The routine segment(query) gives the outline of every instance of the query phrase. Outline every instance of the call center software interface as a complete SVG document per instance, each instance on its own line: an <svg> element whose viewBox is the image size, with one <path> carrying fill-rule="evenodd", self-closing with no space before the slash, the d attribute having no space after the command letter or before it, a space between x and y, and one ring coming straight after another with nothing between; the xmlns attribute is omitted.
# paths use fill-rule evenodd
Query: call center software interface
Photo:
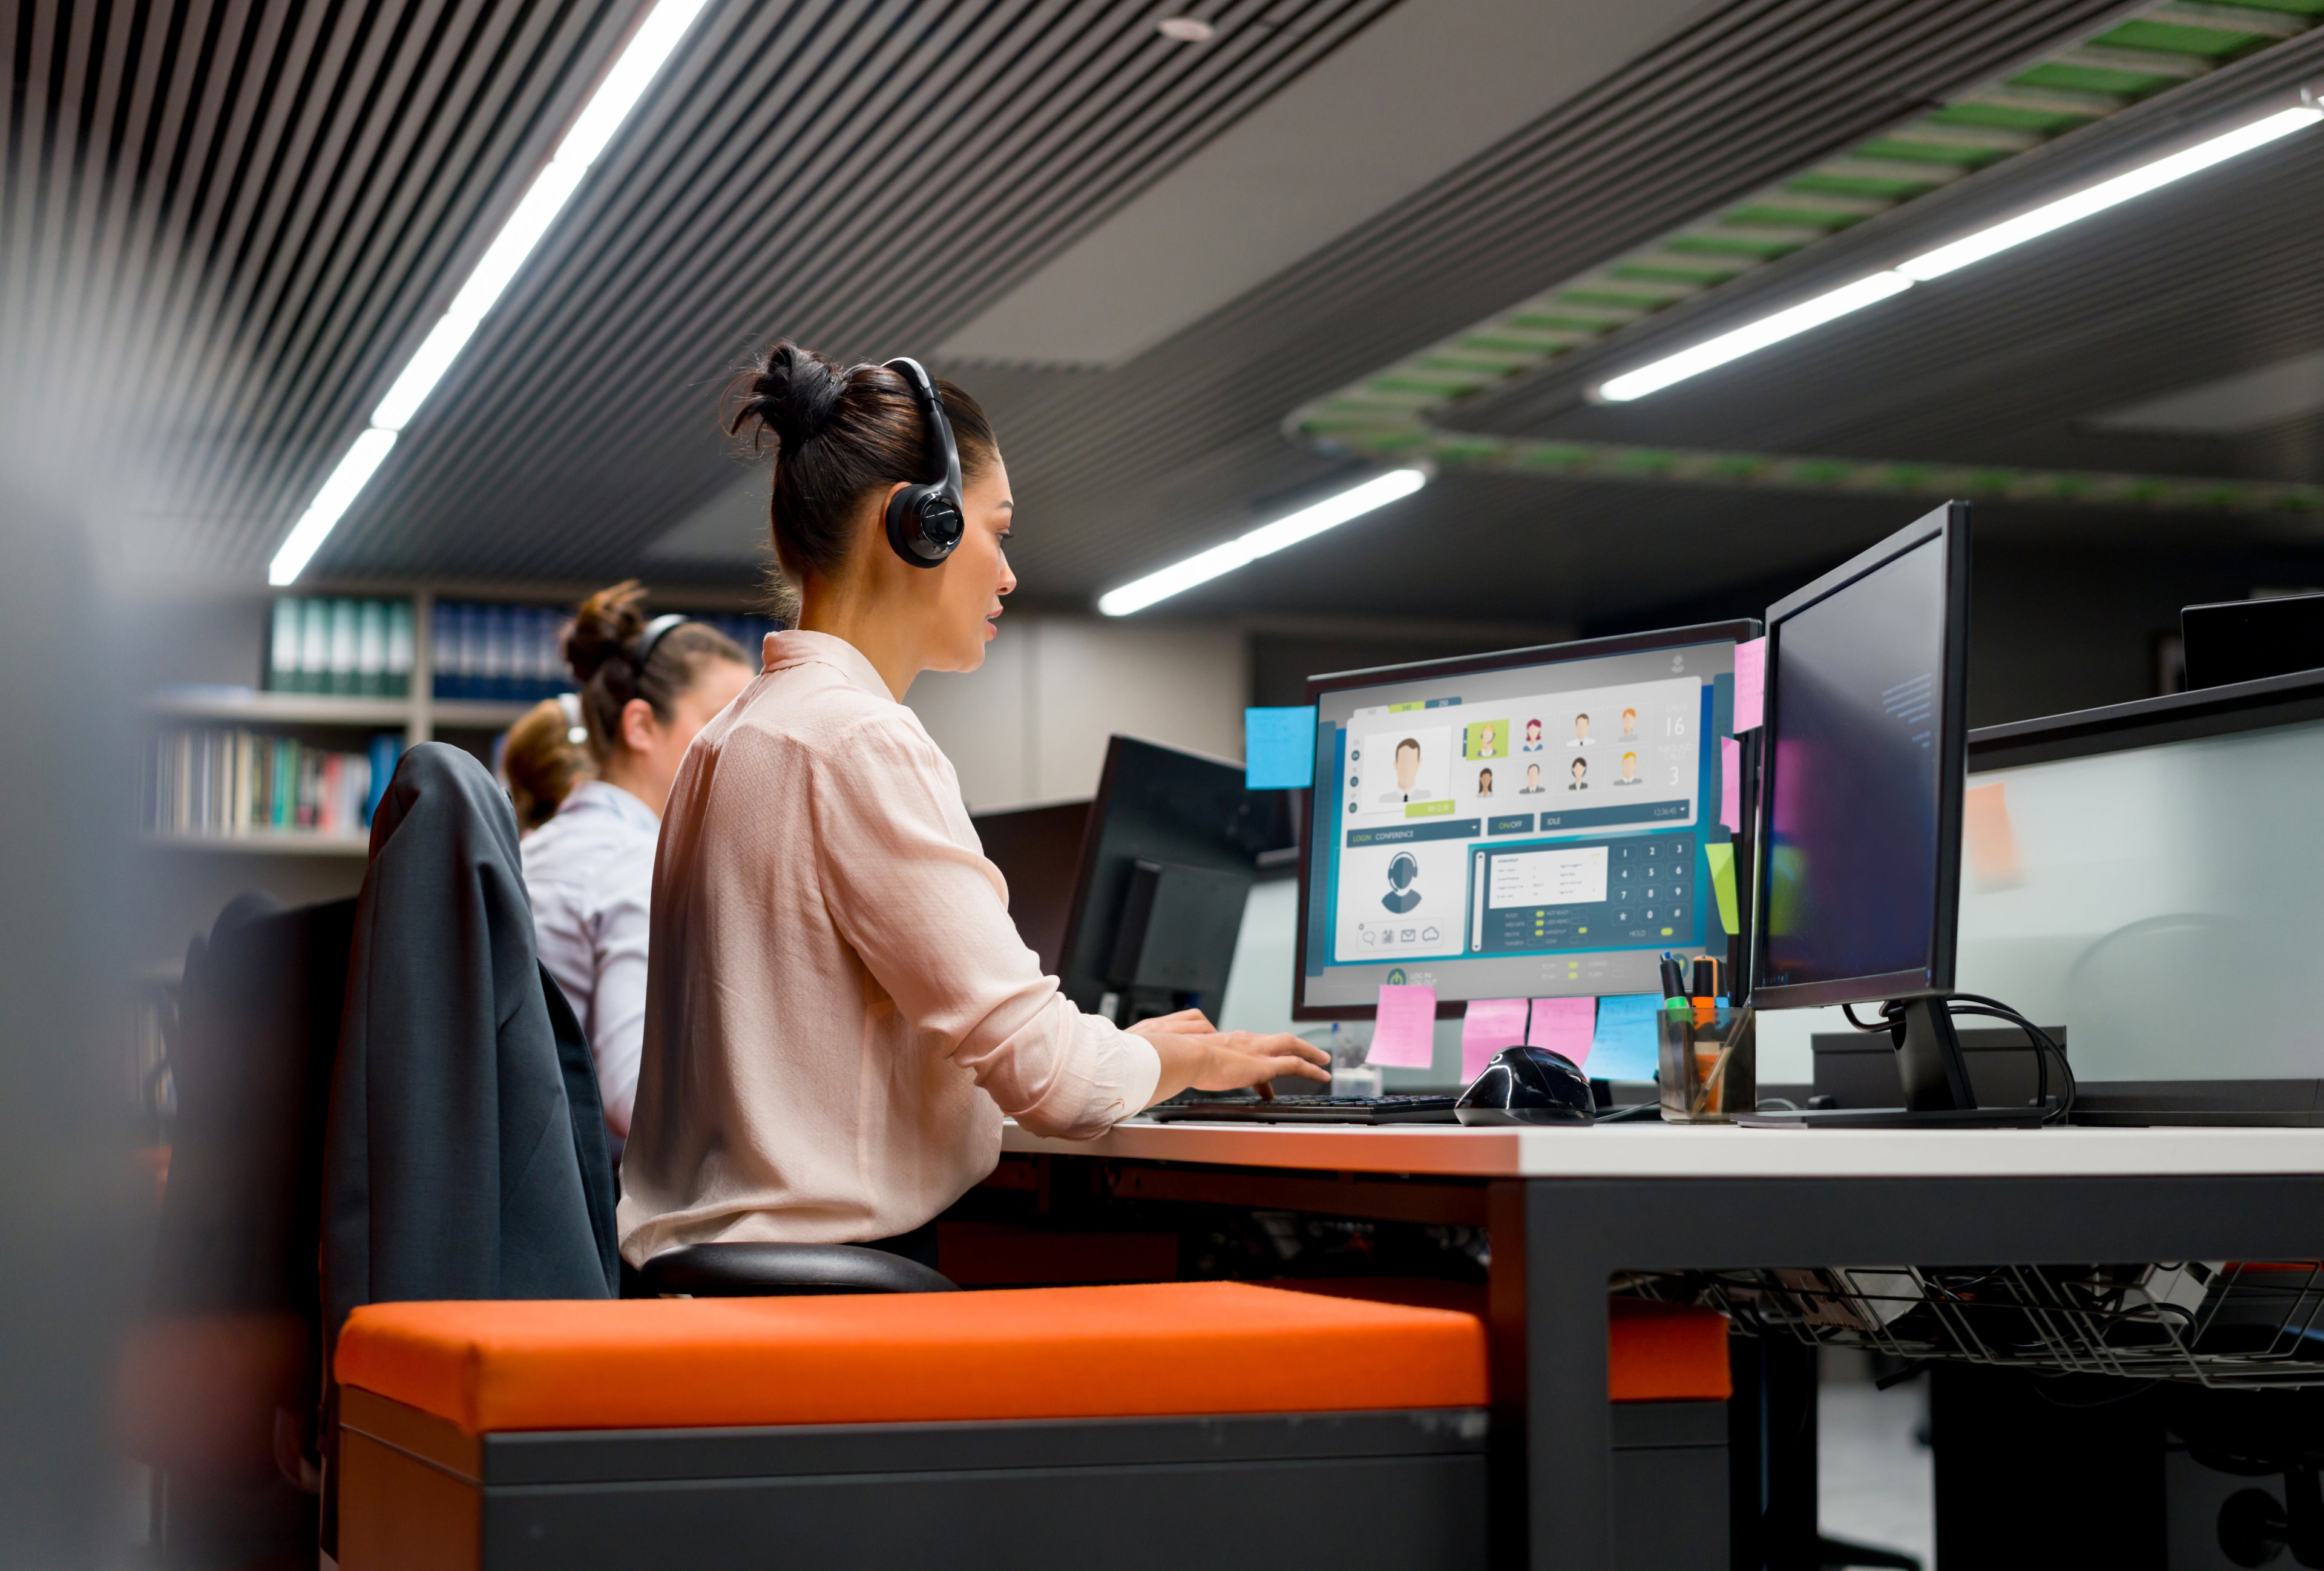
<svg viewBox="0 0 2324 1571"><path fill-rule="evenodd" d="M1433 984L1441 1000L1656 992L1661 953L1725 953L1727 938L1712 883L1713 847L1723 847L1720 736L1731 735L1733 642L1720 641L1461 674L1412 678L1320 693L1301 1003L1307 1009L1373 1003L1385 981Z"/></svg>

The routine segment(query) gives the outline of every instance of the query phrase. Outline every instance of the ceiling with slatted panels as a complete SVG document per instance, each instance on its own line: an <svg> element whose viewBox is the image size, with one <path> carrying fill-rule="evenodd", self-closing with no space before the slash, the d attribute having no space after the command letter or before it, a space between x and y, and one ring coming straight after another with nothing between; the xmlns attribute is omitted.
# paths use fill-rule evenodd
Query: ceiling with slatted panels
<svg viewBox="0 0 2324 1571"><path fill-rule="evenodd" d="M714 2L318 558L319 574L583 579L642 570L696 582L754 576L747 548L688 557L657 544L753 480L715 429L720 389L750 347L779 331L850 356L919 352L979 394L997 418L1022 514L1013 554L1028 598L1065 605L1261 520L1360 467L1286 435L1291 411L2107 23L2124 9L2098 0L1757 0L1700 6L1549 107L1132 352L1079 364L937 355L1122 213L1356 52L1395 0L1250 0L1186 6L1218 27L1199 48L1158 36L1154 5L1009 0L982 4ZM139 553L178 572L259 580L266 559L530 178L641 9L634 0L388 0L333 5L22 0L0 23L13 58L0 222L8 439L21 458L75 468ZM2317 270L2294 248L2324 178L2305 144L2187 191L1949 296L1618 412L1579 402L1588 355L1500 388L1456 416L1477 430L1774 444L1986 462L2080 463L2122 439L2084 430L2089 411L2324 342ZM1588 618L1828 557L1901 520L1893 498L1723 494L1448 470L1418 496L1185 598L1184 609ZM2313 440L2292 430L2171 453L2195 471L2319 476ZM1993 528L2144 538L2247 526L2006 506ZM1438 76L1379 98L1377 116L1425 130L1467 113L1460 81ZM2131 112L2045 151L2053 175L2154 130ZM1737 287L1769 297L1847 259L1819 245ZM1986 201L1982 177L1945 196L1955 223ZM2189 87L2232 103L2242 66Z"/></svg>

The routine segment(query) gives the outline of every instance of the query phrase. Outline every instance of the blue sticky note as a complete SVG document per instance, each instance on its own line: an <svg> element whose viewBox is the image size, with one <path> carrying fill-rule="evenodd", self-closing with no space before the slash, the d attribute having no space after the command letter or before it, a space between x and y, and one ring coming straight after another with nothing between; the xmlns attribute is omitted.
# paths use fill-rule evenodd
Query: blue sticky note
<svg viewBox="0 0 2324 1571"><path fill-rule="evenodd" d="M1252 707L1246 708L1246 785L1252 790L1305 788L1313 784L1316 735L1316 710L1313 706Z"/></svg>
<svg viewBox="0 0 2324 1571"><path fill-rule="evenodd" d="M1652 1081L1658 1066L1658 1040L1655 1014L1663 1001L1654 994L1605 996L1598 1002L1595 1035L1588 1062L1588 1073L1591 1078L1628 1081Z"/></svg>

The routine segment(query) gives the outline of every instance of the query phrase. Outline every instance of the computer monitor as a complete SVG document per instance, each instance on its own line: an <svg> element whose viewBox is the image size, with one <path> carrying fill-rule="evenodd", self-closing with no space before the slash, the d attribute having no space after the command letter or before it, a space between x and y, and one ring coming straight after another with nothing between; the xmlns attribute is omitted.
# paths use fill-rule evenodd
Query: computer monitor
<svg viewBox="0 0 2324 1571"><path fill-rule="evenodd" d="M1111 738L1097 796L1090 807L1061 947L1061 985L1077 1007L1127 1023L1189 1006L1215 1014L1223 996L1246 901L1264 855L1288 853L1296 841L1288 791L1248 790L1241 764L1117 735Z"/></svg>
<svg viewBox="0 0 2324 1571"><path fill-rule="evenodd" d="M1025 944L1036 952L1045 974L1056 975L1062 961L1064 935L1071 910L1079 854L1089 817L1090 801L1077 801L973 815L971 821L985 855L1001 873L1009 889L1009 911Z"/></svg>
<svg viewBox="0 0 2324 1571"><path fill-rule="evenodd" d="M1965 699L1969 555L1969 506L1958 502L1934 511L1768 608L1752 1001L1759 1010L1904 1001L1900 1063L1907 1109L1925 1113L1976 1107L1944 998L1953 989L1966 734Z"/></svg>
<svg viewBox="0 0 2324 1571"><path fill-rule="evenodd" d="M1735 645L1758 634L1757 622L1737 621L1311 678L1308 690L1317 710L1315 770L1301 870L1296 1019L1371 1019L1383 983L1429 984L1444 1015L1476 999L1658 993L1661 955L1733 956L1713 867L1738 854L1722 818L1723 739L1731 737ZM1738 790L1748 779L1748 748L1743 748Z"/></svg>

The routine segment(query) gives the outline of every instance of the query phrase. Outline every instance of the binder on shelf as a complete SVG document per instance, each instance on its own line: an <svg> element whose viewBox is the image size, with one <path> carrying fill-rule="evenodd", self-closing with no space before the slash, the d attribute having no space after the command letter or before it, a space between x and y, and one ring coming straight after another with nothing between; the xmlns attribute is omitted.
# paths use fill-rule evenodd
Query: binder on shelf
<svg viewBox="0 0 2324 1571"><path fill-rule="evenodd" d="M386 659L386 605L380 600L365 600L357 605L357 634L355 667L356 693L365 697L379 697L383 693Z"/></svg>
<svg viewBox="0 0 2324 1571"><path fill-rule="evenodd" d="M272 690L290 692L299 690L298 680L301 666L300 598L282 596L275 601L270 643L267 687Z"/></svg>
<svg viewBox="0 0 2324 1571"><path fill-rule="evenodd" d="M396 600L386 603L385 646L383 691L384 696L399 698L410 697L415 652L415 628L413 605L410 601Z"/></svg>
<svg viewBox="0 0 2324 1571"><path fill-rule="evenodd" d="M330 609L327 601L309 598L301 603L300 667L297 691L310 693L327 691L329 665Z"/></svg>
<svg viewBox="0 0 2324 1571"><path fill-rule="evenodd" d="M360 639L360 615L356 601L342 598L330 601L330 653L327 690L337 697L355 695Z"/></svg>

